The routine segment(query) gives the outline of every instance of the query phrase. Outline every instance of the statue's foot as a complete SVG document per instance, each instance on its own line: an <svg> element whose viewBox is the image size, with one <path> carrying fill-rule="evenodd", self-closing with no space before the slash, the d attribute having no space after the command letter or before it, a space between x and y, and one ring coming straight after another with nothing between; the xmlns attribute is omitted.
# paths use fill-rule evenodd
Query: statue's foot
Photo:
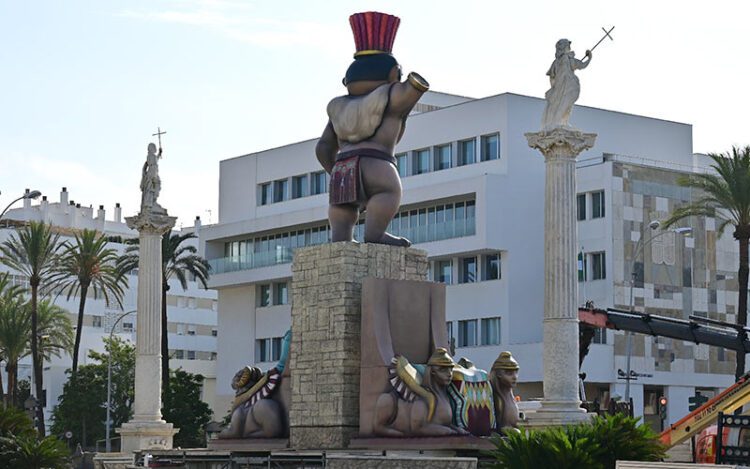
<svg viewBox="0 0 750 469"><path fill-rule="evenodd" d="M379 240L375 241L370 241L378 244L382 244L403 247L410 247L412 243L408 239L401 237L394 236L386 232Z"/></svg>

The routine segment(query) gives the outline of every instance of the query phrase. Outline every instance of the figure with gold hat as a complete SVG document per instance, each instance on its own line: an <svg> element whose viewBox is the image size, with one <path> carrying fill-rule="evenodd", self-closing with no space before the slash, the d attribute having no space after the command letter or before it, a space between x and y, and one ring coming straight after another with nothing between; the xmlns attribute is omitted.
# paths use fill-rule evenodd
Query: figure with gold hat
<svg viewBox="0 0 750 469"><path fill-rule="evenodd" d="M329 197L329 218L333 241L353 241L353 232L361 211L367 210L364 235L365 242L404 246L412 244L406 239L386 233L386 228L399 209L402 189L394 155L395 146L403 135L407 116L430 85L419 75L411 72L402 83L400 66L391 53L400 19L394 16L377 12L366 12L352 15L350 21L355 40L356 52L343 80L348 94L330 100L327 109L329 120L316 147L316 157L330 176Z"/></svg>
<svg viewBox="0 0 750 469"><path fill-rule="evenodd" d="M516 385L517 381L518 373L520 366L509 351L502 351L493 364L490 373L490 381L493 393L496 429L499 432L510 430L517 430L519 418L519 411L512 388Z"/></svg>
<svg viewBox="0 0 750 469"><path fill-rule="evenodd" d="M467 435L467 431L453 424L453 417L448 390L456 364L445 348L437 348L425 365L413 365L403 356L394 357L389 373L393 391L381 394L376 403L373 433L379 436L393 437L410 436L438 436Z"/></svg>

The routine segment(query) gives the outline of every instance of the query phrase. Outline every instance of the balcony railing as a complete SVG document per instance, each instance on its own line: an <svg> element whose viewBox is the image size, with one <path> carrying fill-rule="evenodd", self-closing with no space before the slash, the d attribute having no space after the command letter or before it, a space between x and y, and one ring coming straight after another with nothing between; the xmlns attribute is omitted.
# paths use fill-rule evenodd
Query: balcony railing
<svg viewBox="0 0 750 469"><path fill-rule="evenodd" d="M292 261L293 248L277 245L273 251L258 252L245 255L219 258L209 260L212 274L216 274L240 271L288 263ZM406 237L415 244L476 235L476 222L475 218L463 219L423 226L410 227L405 229L393 229L392 234ZM358 229L357 235L363 231Z"/></svg>

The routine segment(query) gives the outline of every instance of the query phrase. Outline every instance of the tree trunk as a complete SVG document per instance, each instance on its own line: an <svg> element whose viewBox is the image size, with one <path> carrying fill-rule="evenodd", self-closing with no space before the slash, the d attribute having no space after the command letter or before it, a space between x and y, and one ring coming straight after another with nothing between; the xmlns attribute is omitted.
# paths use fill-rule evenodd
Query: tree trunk
<svg viewBox="0 0 750 469"><path fill-rule="evenodd" d="M82 283L80 293L81 295L79 303L79 309L78 313L76 334L72 362L72 369L71 378L75 380L78 366L79 352L82 333L83 322L85 306L87 296L87 292L89 285Z"/></svg>
<svg viewBox="0 0 750 469"><path fill-rule="evenodd" d="M0 400L2 401L3 407L3 408L7 408L8 406L8 396L10 393L10 387L8 387L8 392L7 394L3 392L2 374L0 371ZM6 361L6 372L7 370L7 359Z"/></svg>
<svg viewBox="0 0 750 469"><path fill-rule="evenodd" d="M737 227L734 233L735 238L739 244L739 262L738 281L739 285L738 300L737 321L738 325L747 326L747 320L748 280L749 273L748 242L750 238L750 226L745 227ZM735 377L737 380L744 375L745 371L746 355L738 350L737 355Z"/></svg>
<svg viewBox="0 0 750 469"><path fill-rule="evenodd" d="M17 402L18 398L17 379L17 363L8 363L6 366L7 375L8 379L8 386L7 401L9 405L14 407L20 404Z"/></svg>
<svg viewBox="0 0 750 469"><path fill-rule="evenodd" d="M169 357L168 334L167 301L166 303L167 291L169 290L169 286L166 280L164 280L162 286L162 300L161 323L161 343L162 365L161 369L162 377L162 399L166 396L169 388Z"/></svg>
<svg viewBox="0 0 750 469"><path fill-rule="evenodd" d="M43 366L41 357L38 348L38 292L39 280L33 278L30 280L31 288L31 348L33 367L33 376L35 388L35 396L37 400L36 413L36 426L39 440L45 437L45 425L42 399L44 398L43 385Z"/></svg>

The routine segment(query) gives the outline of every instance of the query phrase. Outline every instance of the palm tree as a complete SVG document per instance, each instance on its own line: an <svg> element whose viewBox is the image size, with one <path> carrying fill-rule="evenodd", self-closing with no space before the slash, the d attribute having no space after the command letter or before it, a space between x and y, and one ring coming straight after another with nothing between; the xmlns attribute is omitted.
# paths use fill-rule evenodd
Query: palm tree
<svg viewBox="0 0 750 469"><path fill-rule="evenodd" d="M114 301L121 309L124 290L127 286L127 278L118 271L116 265L118 256L115 250L107 247L107 238L103 235L94 230L85 229L75 235L74 241L66 241L63 246L64 251L53 275L50 280L55 289L67 293L68 300L73 296L79 296L79 303L76 334L72 357L72 369L71 378L75 379L77 369L85 308L89 289L93 292L94 300L102 296L108 308Z"/></svg>
<svg viewBox="0 0 750 469"><path fill-rule="evenodd" d="M27 226L0 245L0 250L3 255L0 262L28 278L31 289L31 349L36 397L43 396L42 360L38 350L38 320L37 311L39 288L42 283L46 281L54 266L60 249L59 234L53 233L50 225L40 222L30 222ZM40 438L45 435L44 417L42 407L38 405L36 410L37 422L37 428Z"/></svg>
<svg viewBox="0 0 750 469"><path fill-rule="evenodd" d="M18 313L23 309L23 297L24 289L16 285L12 285L9 279L9 273L0 275L0 361L4 360L6 363L6 371L12 362L18 348L18 342L24 342L22 348L26 348L26 343L23 339L28 339L27 328L23 329L19 332L12 324L18 317L23 315ZM0 397L2 397L3 404L7 406L9 402L15 405L15 395L16 387L9 373L8 380L8 390L7 397L2 391L3 387L2 382L2 375L0 372Z"/></svg>
<svg viewBox="0 0 750 469"><path fill-rule="evenodd" d="M195 246L190 245L180 246L184 241L198 237L192 233L174 234L162 236L162 332L161 343L162 365L162 394L169 388L169 354L167 324L167 307L166 296L170 288L169 281L172 277L176 278L185 291L188 286L188 275L191 275L206 288L210 268L208 262L198 254ZM138 240L134 239L129 242L134 245L128 247L125 253L120 259L118 264L120 271L124 274L138 268Z"/></svg>
<svg viewBox="0 0 750 469"><path fill-rule="evenodd" d="M38 303L38 326L40 342L39 348L39 352L43 359L49 361L53 355L59 358L62 353L70 353L74 342L74 335L72 322L70 318L71 313L67 310L54 304L50 299L44 299Z"/></svg>
<svg viewBox="0 0 750 469"><path fill-rule="evenodd" d="M739 263L738 278L739 284L737 318L737 323L742 326L747 326L748 275L749 271L748 242L750 238L750 145L743 148L733 147L731 152L720 154L713 153L708 155L713 161L712 167L716 173L698 174L680 178L679 184L703 191L697 200L675 210L665 222L666 227L670 227L686 217L695 216L715 217L720 222L716 232L720 235L729 224L734 227L733 236L739 244ZM745 353L737 352L735 378L739 379L745 372Z"/></svg>

